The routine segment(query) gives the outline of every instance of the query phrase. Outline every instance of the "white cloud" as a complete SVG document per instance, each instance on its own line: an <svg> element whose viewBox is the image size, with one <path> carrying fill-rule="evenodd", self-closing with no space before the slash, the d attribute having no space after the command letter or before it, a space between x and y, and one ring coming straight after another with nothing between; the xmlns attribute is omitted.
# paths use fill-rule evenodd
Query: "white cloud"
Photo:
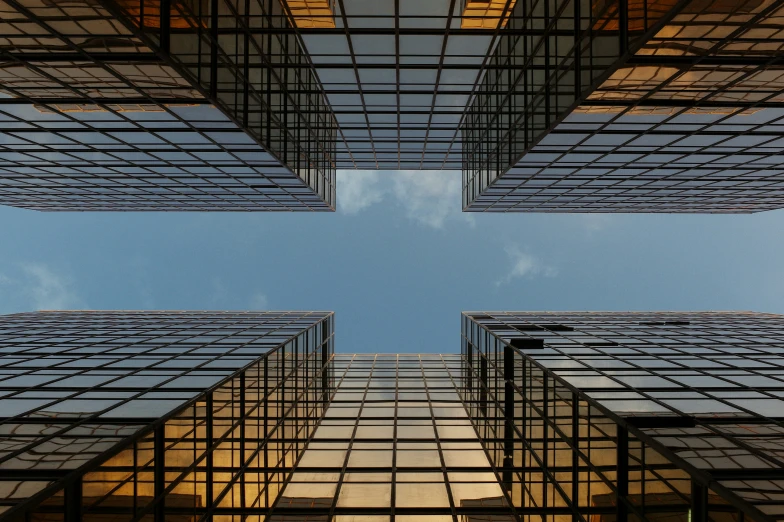
<svg viewBox="0 0 784 522"><path fill-rule="evenodd" d="M260 292L257 292L251 296L250 301L249 300L251 310L262 311L268 309L268 301L267 296Z"/></svg>
<svg viewBox="0 0 784 522"><path fill-rule="evenodd" d="M555 267L545 264L539 259L529 254L516 245L508 245L505 250L511 262L511 267L507 274L496 282L496 286L509 283L515 279L541 277L555 277L558 272Z"/></svg>
<svg viewBox="0 0 784 522"><path fill-rule="evenodd" d="M461 172L454 171L338 171L338 209L347 214L356 214L382 201L389 195L393 198L398 207L402 208L407 218L425 226L437 229L442 229L449 219L460 219L474 225L474 215L462 213L461 203L462 199Z"/></svg>
<svg viewBox="0 0 784 522"><path fill-rule="evenodd" d="M399 204L405 209L407 217L422 224L438 229L442 228L449 218L457 218L465 220L473 225L473 216L469 214L462 214L461 202L462 198L461 173L450 171L399 171L394 174L394 193Z"/></svg>
<svg viewBox="0 0 784 522"><path fill-rule="evenodd" d="M21 266L22 280L9 280L13 284L18 287L20 296L37 310L64 310L82 307L81 302L73 288L73 283L69 277L57 273L43 263L28 263Z"/></svg>
<svg viewBox="0 0 784 522"><path fill-rule="evenodd" d="M355 214L373 205L382 201L385 191L381 183L381 175L393 175L393 173L386 174L376 171L337 171L337 205L338 211L348 214Z"/></svg>
<svg viewBox="0 0 784 522"><path fill-rule="evenodd" d="M589 213L585 214L581 214L580 218L589 235L600 231L606 228L611 224L612 218L612 214L598 213Z"/></svg>
<svg viewBox="0 0 784 522"><path fill-rule="evenodd" d="M226 286L223 282L222 279L216 276L211 279L211 292L208 301L212 309L220 309L224 308L229 300L229 292Z"/></svg>

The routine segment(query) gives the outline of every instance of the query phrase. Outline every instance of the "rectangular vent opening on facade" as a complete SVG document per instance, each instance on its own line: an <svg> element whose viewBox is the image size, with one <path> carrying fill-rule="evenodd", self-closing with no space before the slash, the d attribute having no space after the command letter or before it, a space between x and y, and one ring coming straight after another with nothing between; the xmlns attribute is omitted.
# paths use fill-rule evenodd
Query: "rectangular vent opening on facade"
<svg viewBox="0 0 784 522"><path fill-rule="evenodd" d="M509 325L520 331L552 331L554 332L567 331L569 332L574 331L574 328L565 325L559 324L515 324Z"/></svg>
<svg viewBox="0 0 784 522"><path fill-rule="evenodd" d="M536 338L513 338L509 340L509 344L514 348L525 349L544 349L544 339Z"/></svg>
<svg viewBox="0 0 784 522"><path fill-rule="evenodd" d="M677 415L642 415L638 416L630 416L625 418L626 423L637 428L653 429L676 428L687 428L696 426L695 418L691 416Z"/></svg>

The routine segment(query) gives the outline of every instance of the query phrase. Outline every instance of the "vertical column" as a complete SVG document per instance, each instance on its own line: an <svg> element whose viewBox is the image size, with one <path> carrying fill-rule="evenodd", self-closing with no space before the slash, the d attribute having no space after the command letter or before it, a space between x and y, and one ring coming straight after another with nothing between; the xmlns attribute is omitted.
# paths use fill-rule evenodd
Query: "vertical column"
<svg viewBox="0 0 784 522"><path fill-rule="evenodd" d="M206 522L212 521L212 512L214 500L213 484L214 482L214 459L213 446L214 442L213 433L214 428L213 419L213 393L209 392L206 397L206 406L205 425L206 451L207 451L206 460L205 480L206 484L205 498L205 502L207 510L207 515Z"/></svg>
<svg viewBox="0 0 784 522"><path fill-rule="evenodd" d="M160 27L159 40L160 50L164 53L168 54L170 51L170 40L171 0L160 0Z"/></svg>
<svg viewBox="0 0 784 522"><path fill-rule="evenodd" d="M321 372L322 400L324 404L324 409L326 409L329 399L330 378L328 365L330 360L329 337L328 318L321 323Z"/></svg>
<svg viewBox="0 0 784 522"><path fill-rule="evenodd" d="M479 407L480 413L483 417L487 418L487 390L488 372L487 357L483 354L479 354L480 360L480 396L479 398L480 402Z"/></svg>
<svg viewBox="0 0 784 522"><path fill-rule="evenodd" d="M271 397L270 391L269 372L269 360L266 356L263 360L264 383L263 388L264 400L262 401L263 405L263 436L266 441L270 435L269 406L269 401ZM265 505L269 505L274 499L269 498L269 487L271 474L269 470L269 447L263 449L264 482L266 486L264 492L265 498Z"/></svg>
<svg viewBox="0 0 784 522"><path fill-rule="evenodd" d="M514 365L515 363L514 350L511 346L504 345L504 362L503 366L504 388L504 450L503 473L503 482L508 491L512 489L514 458L514 429L515 407L515 391L513 386L515 379L515 372Z"/></svg>
<svg viewBox="0 0 784 522"><path fill-rule="evenodd" d="M628 46L628 0L618 0L619 4L619 44L620 56L626 53Z"/></svg>
<svg viewBox="0 0 784 522"><path fill-rule="evenodd" d="M153 513L154 515L154 522L164 522L165 516L165 500L164 496L165 486L165 424L161 423L154 429L154 500L155 504Z"/></svg>
<svg viewBox="0 0 784 522"><path fill-rule="evenodd" d="M64 486L64 522L81 522L82 508L82 482L81 477Z"/></svg>
<svg viewBox="0 0 784 522"><path fill-rule="evenodd" d="M579 416L579 395L573 391L572 396L571 428L572 432L572 453L571 451L572 460L571 464L572 468L572 484L571 507L573 512L572 517L572 522L577 522L580 518L578 512L580 504L579 493L579 457L578 452L580 447Z"/></svg>
<svg viewBox="0 0 784 522"><path fill-rule="evenodd" d="M628 511L626 503L628 494L628 432L626 428L618 425L617 428L617 492L616 507L617 511L616 518L616 522L627 522L628 516Z"/></svg>
<svg viewBox="0 0 784 522"><path fill-rule="evenodd" d="M549 508L548 482L549 454L548 450L549 438L548 436L550 427L549 410L549 382L550 378L547 373L534 367L533 371L542 375L542 417L540 421L542 442L541 445L542 479L542 508Z"/></svg>
<svg viewBox="0 0 784 522"><path fill-rule="evenodd" d="M582 0L573 0L574 8L574 55L573 59L574 73L574 93L575 99L579 98L582 88L582 83L581 70L582 66L581 45L580 46L582 29L581 12L581 6Z"/></svg>
<svg viewBox="0 0 784 522"><path fill-rule="evenodd" d="M708 522L708 488L707 488L693 479L691 480L691 515L689 519L692 522Z"/></svg>
<svg viewBox="0 0 784 522"><path fill-rule="evenodd" d="M240 467L245 465L246 427L248 420L246 409L246 376L244 371L239 375L239 433L240 437L239 446L239 457L236 465ZM246 472L240 472L239 480L240 488L240 507L246 508ZM237 382L235 379L233 382Z"/></svg>
<svg viewBox="0 0 784 522"><path fill-rule="evenodd" d="M218 0L211 0L210 3L210 65L209 88L210 98L214 100L217 99L218 91L218 42L219 10Z"/></svg>

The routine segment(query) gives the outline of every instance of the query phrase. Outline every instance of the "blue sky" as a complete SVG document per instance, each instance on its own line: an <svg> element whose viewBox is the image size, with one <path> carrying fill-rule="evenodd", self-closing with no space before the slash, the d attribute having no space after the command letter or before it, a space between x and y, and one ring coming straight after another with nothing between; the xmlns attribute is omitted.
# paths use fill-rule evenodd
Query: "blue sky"
<svg viewBox="0 0 784 522"><path fill-rule="evenodd" d="M460 212L460 172L339 172L337 213L45 213L0 206L0 313L43 309L323 309L336 311L336 345L338 352L429 352L452 353L459 351L459 312L467 309L544 310L749 310L784 313L784 210L748 215L620 215L468 214Z"/></svg>

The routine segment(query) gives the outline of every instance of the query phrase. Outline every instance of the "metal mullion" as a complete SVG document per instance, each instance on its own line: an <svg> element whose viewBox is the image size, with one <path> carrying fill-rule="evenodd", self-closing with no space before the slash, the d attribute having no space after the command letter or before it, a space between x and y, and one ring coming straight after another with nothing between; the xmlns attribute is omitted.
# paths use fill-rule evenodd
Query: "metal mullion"
<svg viewBox="0 0 784 522"><path fill-rule="evenodd" d="M510 493L505 487L500 487L505 500L510 508L511 513L517 522L523 522L519 512L514 506ZM468 415L470 421L476 435L477 440L481 443L485 441L478 431L477 426L471 414L470 408L466 406L466 402L458 392L458 396L461 404ZM502 482L502 478L497 467L491 458L485 445L486 444L481 444L483 451L498 482L500 485ZM450 370L449 374L451 381L456 390L458 389ZM461 362L465 365L465 359ZM443 354L441 358L443 362Z"/></svg>
<svg viewBox="0 0 784 522"><path fill-rule="evenodd" d="M629 477L628 472L628 433L624 427L616 425L617 434L616 453L617 472L616 493L617 497L616 502L616 518L617 522L627 522L628 516L627 497L629 493L628 484Z"/></svg>
<svg viewBox="0 0 784 522"><path fill-rule="evenodd" d="M343 0L337 0L343 25L343 28L350 54L358 91L362 105L370 139L370 144L377 170L379 168L378 157L375 147L371 129L370 121L368 116L367 105L365 100L358 66L350 34L348 21Z"/></svg>
<svg viewBox="0 0 784 522"><path fill-rule="evenodd" d="M252 461L261 450L266 448L267 444L270 439L275 440L282 446L282 455L284 455L283 450L286 441L284 432L284 437L273 438L266 435L264 440L253 452L246 460L243 456L243 462L238 468L237 472L233 478L229 481L224 489L215 501L218 504L227 495L232 486L236 483L239 476L245 473L248 467L248 463ZM288 412L295 408L299 400L299 396L293 400L293 405L284 411L277 423L275 424L275 428L279 428L288 416ZM268 459L265 452L265 467L269 468ZM256 407L263 401L266 409L266 403L263 399L256 403ZM206 516L212 515L214 510L206 512ZM223 440L233 429L228 431L221 440ZM237 424L236 422L231 427L236 428ZM283 399L280 404L284 404ZM273 469L279 469L278 466ZM284 368L283 364L280 368Z"/></svg>
<svg viewBox="0 0 784 522"><path fill-rule="evenodd" d="M340 492L342 488L356 435L362 413L364 409L372 375L376 365L378 355L376 354L373 360L370 376L365 382L365 386L363 396L359 404L359 413L357 419L354 423L352 433L349 439L346 454L341 469L339 473L339 477L334 496L331 503L329 510L328 520L332 520L335 515L335 511Z"/></svg>
<svg viewBox="0 0 784 522"><path fill-rule="evenodd" d="M401 101L400 62L400 19L400 0L394 0L394 22L395 32L394 36L395 56L395 73L396 95L396 118L397 128L396 132L397 136L397 158L398 168L400 168L401 160L401 113L400 109ZM373 140L372 131L369 130L370 139ZM424 155L424 146L423 153Z"/></svg>
<svg viewBox="0 0 784 522"><path fill-rule="evenodd" d="M427 128L423 144L422 163L427 153L426 151L431 129L432 119L435 112L435 107L439 90L441 74L443 69L448 39L450 34L453 16L456 4L456 0L450 0L449 5L449 11L447 17L445 30L441 48L434 86L433 97L431 101L430 112L427 124ZM451 141L449 146L445 151L442 166L446 163L447 159L451 152ZM455 128L455 133L452 138L460 132L459 125ZM455 91L450 91L450 94L455 94Z"/></svg>
<svg viewBox="0 0 784 522"><path fill-rule="evenodd" d="M425 367L422 363L420 355L420 361L423 383L425 387L425 391L429 409L431 416L431 421L434 433L435 441L442 469L442 473L447 494L450 509L453 522L458 522L457 513L455 507L454 499L450 485L447 468L438 431L438 426L432 404L432 400L430 396L430 387L427 381L424 371Z"/></svg>
<svg viewBox="0 0 784 522"><path fill-rule="evenodd" d="M165 462L166 449L165 446L165 424L162 423L155 427L153 434L154 438L154 490L152 510L154 522L165 522L165 501L166 485ZM150 512L149 507L145 512Z"/></svg>
<svg viewBox="0 0 784 522"><path fill-rule="evenodd" d="M243 372L249 368L251 368L261 360L265 360L268 355L272 353L285 344L288 340L277 347L270 350L261 358L247 365L243 368L232 374L219 383L214 386L216 387L220 386L224 383L229 381L235 377L239 372ZM170 418L172 418L178 414L178 412L185 410L197 402L202 395L199 395L185 404L180 408L173 412L164 416L164 422ZM117 444L111 449L99 456L100 457L105 457L103 460L110 458L127 446L122 442ZM81 422L68 425L67 427L60 431L50 435L46 440L48 440L72 428L89 420L88 417ZM150 433L143 429L128 438L136 445L136 441ZM80 472L80 475L92 470L92 464L98 460L97 456L87 464L85 469ZM47 490L48 492L60 484L53 484L53 485L37 494L33 498L41 497ZM181 476L168 490L175 486L182 478ZM196 463L195 463L187 469L195 469ZM156 431L159 427L165 425L162 423L155 427ZM165 383L170 381L165 381L158 384L155 388ZM150 391L150 388L139 392L144 393ZM154 350L158 348L154 346L149 349ZM133 374L141 370L138 368ZM134 354L131 356L137 356L140 354ZM149 512L148 508L145 513ZM173 377L174 378L178 377L178 375ZM199 348L197 346L193 349ZM290 322L287 324L291 324L291 320ZM99 463L96 465L100 465L100 461Z"/></svg>
<svg viewBox="0 0 784 522"><path fill-rule="evenodd" d="M399 354L397 354L395 360L395 398L393 424L392 449L391 489L390 500L390 522L394 522L395 518L396 504L397 467L398 433L398 415L400 387L399 362Z"/></svg>

